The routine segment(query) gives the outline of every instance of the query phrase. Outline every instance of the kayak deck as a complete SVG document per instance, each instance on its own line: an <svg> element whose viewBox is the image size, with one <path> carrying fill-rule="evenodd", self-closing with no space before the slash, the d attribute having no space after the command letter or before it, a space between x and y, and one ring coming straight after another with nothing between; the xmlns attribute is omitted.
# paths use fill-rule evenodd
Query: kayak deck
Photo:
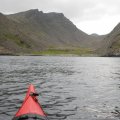
<svg viewBox="0 0 120 120"><path fill-rule="evenodd" d="M26 96L22 104L22 105L18 111L15 115L13 119L14 120L48 120L46 115L43 110L39 102L38 101L37 97L38 95L35 90L34 86L31 84L28 89L27 94L26 92Z"/></svg>

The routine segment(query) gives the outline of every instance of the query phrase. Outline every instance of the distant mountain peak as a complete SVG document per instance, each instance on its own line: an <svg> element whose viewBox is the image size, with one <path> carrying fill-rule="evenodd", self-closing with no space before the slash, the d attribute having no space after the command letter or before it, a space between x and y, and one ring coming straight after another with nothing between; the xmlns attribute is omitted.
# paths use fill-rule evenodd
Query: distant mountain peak
<svg viewBox="0 0 120 120"><path fill-rule="evenodd" d="M34 17L39 16L43 14L43 12L38 10L39 9L33 9L29 10L25 12L24 12L26 16L26 17L30 17L33 16Z"/></svg>
<svg viewBox="0 0 120 120"><path fill-rule="evenodd" d="M39 12L39 9L29 9L31 10L27 10L30 11Z"/></svg>
<svg viewBox="0 0 120 120"><path fill-rule="evenodd" d="M30 10L23 12L26 13L37 14L42 13L43 15L43 11L39 11L39 9L30 9Z"/></svg>
<svg viewBox="0 0 120 120"><path fill-rule="evenodd" d="M48 12L50 13L45 13L52 16L58 15L56 16L64 16L64 14L62 13L52 12Z"/></svg>
<svg viewBox="0 0 120 120"><path fill-rule="evenodd" d="M39 9L32 9L25 11L14 14L7 15L10 16L28 16L26 17L33 15L37 15L42 13L43 15L43 12L38 10Z"/></svg>
<svg viewBox="0 0 120 120"><path fill-rule="evenodd" d="M42 11L37 10L39 9L32 9L25 12L25 13L30 16L35 15L33 16L37 16L46 15L50 17L64 17L64 14L63 13L51 12L45 13Z"/></svg>
<svg viewBox="0 0 120 120"><path fill-rule="evenodd" d="M100 35L96 34L98 33L95 33L91 34L91 36L95 36L95 37Z"/></svg>

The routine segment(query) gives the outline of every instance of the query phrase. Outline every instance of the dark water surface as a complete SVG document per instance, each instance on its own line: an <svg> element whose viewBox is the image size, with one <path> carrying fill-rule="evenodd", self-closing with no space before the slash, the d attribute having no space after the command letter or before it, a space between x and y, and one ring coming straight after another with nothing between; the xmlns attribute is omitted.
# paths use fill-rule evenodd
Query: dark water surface
<svg viewBox="0 0 120 120"><path fill-rule="evenodd" d="M13 116L16 112L20 106L25 96L26 91L28 87L29 83L33 83L36 88L38 93L40 94L39 99L42 105L50 120L120 120L120 58L108 58L90 57L92 58L86 57L43 57L39 56L33 57L27 56L29 57L13 56L0 56L0 120L11 120Z"/></svg>

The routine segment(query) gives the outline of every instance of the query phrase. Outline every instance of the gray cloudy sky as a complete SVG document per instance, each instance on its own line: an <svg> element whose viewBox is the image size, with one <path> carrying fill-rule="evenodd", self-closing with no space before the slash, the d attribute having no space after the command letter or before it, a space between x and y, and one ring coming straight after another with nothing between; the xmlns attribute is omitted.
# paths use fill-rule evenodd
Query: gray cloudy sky
<svg viewBox="0 0 120 120"><path fill-rule="evenodd" d="M94 33L102 34L106 34L110 32L120 21L120 0L0 0L0 12L4 13L5 14L14 13L22 11L25 11L29 9L34 9L38 8L41 12L41 10L44 12L61 12L68 18L80 29L85 32L89 34Z"/></svg>

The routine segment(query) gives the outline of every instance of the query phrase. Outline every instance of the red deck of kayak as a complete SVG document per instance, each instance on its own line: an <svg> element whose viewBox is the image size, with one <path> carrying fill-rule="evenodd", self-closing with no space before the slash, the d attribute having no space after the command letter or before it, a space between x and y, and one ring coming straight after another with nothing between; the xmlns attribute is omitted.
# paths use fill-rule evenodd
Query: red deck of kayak
<svg viewBox="0 0 120 120"><path fill-rule="evenodd" d="M44 117L46 117L46 116L43 110L42 109L42 108L39 103L36 96L32 96L31 93L36 93L35 90L34 86L31 84L28 89L26 96L22 105L18 111L15 115L14 119L15 118L17 118L28 114L33 115Z"/></svg>

